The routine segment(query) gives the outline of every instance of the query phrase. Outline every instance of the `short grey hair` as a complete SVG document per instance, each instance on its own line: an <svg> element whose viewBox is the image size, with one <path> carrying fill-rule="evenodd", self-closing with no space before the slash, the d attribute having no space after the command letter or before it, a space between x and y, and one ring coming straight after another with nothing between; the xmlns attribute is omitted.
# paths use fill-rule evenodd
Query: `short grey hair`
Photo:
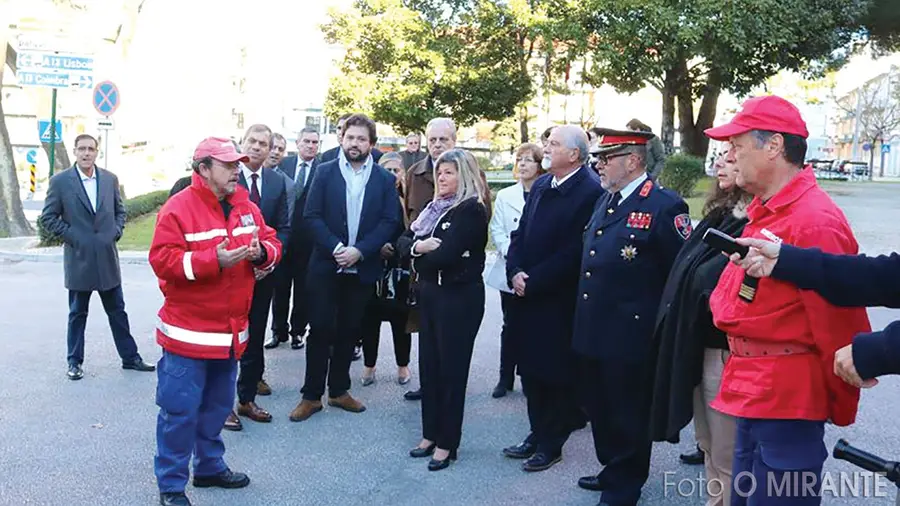
<svg viewBox="0 0 900 506"><path fill-rule="evenodd" d="M583 166L587 161L589 156L588 147L589 140L584 130L573 125L564 125L557 128L563 139L565 147L571 149L577 149L579 152L579 161Z"/></svg>
<svg viewBox="0 0 900 506"><path fill-rule="evenodd" d="M309 127L305 127L299 131L298 135L298 139L304 135L305 134L310 133L315 134L318 136L320 135L318 130L314 127L313 127L307 126Z"/></svg>
<svg viewBox="0 0 900 506"><path fill-rule="evenodd" d="M438 117L440 118L435 118L429 121L426 127L426 136L429 131L433 128L441 126L445 126L450 128L452 132L452 138L456 141L457 130L456 126L452 119L444 117Z"/></svg>

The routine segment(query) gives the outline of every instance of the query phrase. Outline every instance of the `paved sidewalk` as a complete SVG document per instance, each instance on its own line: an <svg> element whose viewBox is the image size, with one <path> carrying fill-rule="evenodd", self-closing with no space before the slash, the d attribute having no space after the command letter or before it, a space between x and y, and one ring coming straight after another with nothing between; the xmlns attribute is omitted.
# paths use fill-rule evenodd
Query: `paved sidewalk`
<svg viewBox="0 0 900 506"><path fill-rule="evenodd" d="M21 261L61 263L63 259L63 246L45 247L38 247L39 240L37 236L28 237L8 238L0 238L0 259L19 262ZM148 251L125 251L119 250L120 264L137 264L144 265L148 264Z"/></svg>

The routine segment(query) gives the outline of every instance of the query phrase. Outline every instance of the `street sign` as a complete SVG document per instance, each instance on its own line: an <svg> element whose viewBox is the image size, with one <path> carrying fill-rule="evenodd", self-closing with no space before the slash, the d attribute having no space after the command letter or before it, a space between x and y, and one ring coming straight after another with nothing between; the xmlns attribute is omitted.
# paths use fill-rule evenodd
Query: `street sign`
<svg viewBox="0 0 900 506"><path fill-rule="evenodd" d="M97 128L100 130L114 130L115 128L113 119L105 118L103 119L97 119Z"/></svg>
<svg viewBox="0 0 900 506"><path fill-rule="evenodd" d="M39 120L38 128L41 142L50 143L52 139L51 136L51 120ZM55 120L55 140L52 142L58 143L62 143L62 124L60 120Z"/></svg>
<svg viewBox="0 0 900 506"><path fill-rule="evenodd" d="M85 39L71 38L60 35L56 35L40 32L30 33L22 32L17 37L17 51L41 51L54 52L64 54L77 54L85 51Z"/></svg>
<svg viewBox="0 0 900 506"><path fill-rule="evenodd" d="M91 88L93 84L93 73L94 61L93 57L86 55L67 54L48 51L20 50L17 55L18 79L20 85L25 86L46 87L58 89L72 88L77 89Z"/></svg>
<svg viewBox="0 0 900 506"><path fill-rule="evenodd" d="M26 159L29 164L36 164L37 162L37 151L33 149L28 151L26 155Z"/></svg>
<svg viewBox="0 0 900 506"><path fill-rule="evenodd" d="M17 73L18 85L25 86L44 87L58 89L89 89L93 84L93 80L92 76L79 73L55 72L38 72L22 71Z"/></svg>
<svg viewBox="0 0 900 506"><path fill-rule="evenodd" d="M93 97L93 104L96 110L103 116L110 116L116 111L120 104L120 95L117 87L112 81L103 81L94 88Z"/></svg>
<svg viewBox="0 0 900 506"><path fill-rule="evenodd" d="M869 143L864 143L862 147L865 152L869 151L872 149L872 145Z"/></svg>
<svg viewBox="0 0 900 506"><path fill-rule="evenodd" d="M890 153L891 149L891 145L889 144L883 144L881 148L881 152L886 154Z"/></svg>

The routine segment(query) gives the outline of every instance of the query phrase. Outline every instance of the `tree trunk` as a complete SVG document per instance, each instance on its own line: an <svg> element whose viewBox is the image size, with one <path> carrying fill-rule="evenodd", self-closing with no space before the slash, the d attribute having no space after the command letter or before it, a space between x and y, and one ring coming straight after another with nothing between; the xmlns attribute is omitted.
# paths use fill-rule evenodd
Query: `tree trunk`
<svg viewBox="0 0 900 506"><path fill-rule="evenodd" d="M874 138L870 144L869 154L870 152L869 161L869 179L871 182L874 178L874 158L875 142Z"/></svg>
<svg viewBox="0 0 900 506"><path fill-rule="evenodd" d="M528 110L527 104L520 107L519 129L520 131L520 142L524 144L529 142Z"/></svg>
<svg viewBox="0 0 900 506"><path fill-rule="evenodd" d="M9 139L9 135L5 122L2 106L2 93L0 93L0 237L14 237L31 235L34 233L24 214L20 193L12 147ZM8 45L7 32L4 27L0 27L0 46L6 51ZM3 71L6 65L0 65L0 84L3 80Z"/></svg>
<svg viewBox="0 0 900 506"><path fill-rule="evenodd" d="M68 151L65 146L64 142L55 143L55 153L54 174L72 166L72 163L69 158ZM49 160L50 156L50 143L42 142L42 146Z"/></svg>
<svg viewBox="0 0 900 506"><path fill-rule="evenodd" d="M682 151L687 154L705 159L709 148L709 138L702 132L713 125L717 110L717 102L722 89L712 81L704 89L700 108L695 122L693 115L692 103L690 105L690 116L680 113L680 130L682 134L681 141ZM681 111L682 98L679 94L679 108Z"/></svg>
<svg viewBox="0 0 900 506"><path fill-rule="evenodd" d="M674 152L674 126L675 104L675 85L672 73L667 71L662 92L662 119L659 136L663 144L666 154L669 155Z"/></svg>

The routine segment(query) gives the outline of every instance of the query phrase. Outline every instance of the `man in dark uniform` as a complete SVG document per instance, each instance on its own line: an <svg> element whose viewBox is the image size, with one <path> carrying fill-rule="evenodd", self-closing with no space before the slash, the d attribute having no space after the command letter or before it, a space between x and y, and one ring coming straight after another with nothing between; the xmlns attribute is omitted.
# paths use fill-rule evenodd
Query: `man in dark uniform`
<svg viewBox="0 0 900 506"><path fill-rule="evenodd" d="M583 230L598 199L604 193L597 175L583 166L588 157L587 135L577 126L565 125L554 130L544 151L544 166L551 172L535 181L517 230L513 232L507 258L507 278L516 295L510 306L510 331L517 341L519 369L525 394L532 434L523 443L503 450L510 458L527 458L523 465L524 471L543 471L561 460L563 446L572 430L584 426L585 421L576 401L576 360L571 348L571 332L575 301L572 296L578 285Z"/></svg>
<svg viewBox="0 0 900 506"><path fill-rule="evenodd" d="M653 359L650 350L655 316L670 268L679 250L692 230L687 204L673 191L662 188L646 175L646 145L650 135L643 132L627 132L600 129L596 155L601 182L608 195L598 201L585 233L573 331L573 347L580 358L582 398L591 423L597 459L605 468L599 475L583 477L577 483L583 488L602 491L600 505L620 506L636 504L649 474L651 443L647 432Z"/></svg>

